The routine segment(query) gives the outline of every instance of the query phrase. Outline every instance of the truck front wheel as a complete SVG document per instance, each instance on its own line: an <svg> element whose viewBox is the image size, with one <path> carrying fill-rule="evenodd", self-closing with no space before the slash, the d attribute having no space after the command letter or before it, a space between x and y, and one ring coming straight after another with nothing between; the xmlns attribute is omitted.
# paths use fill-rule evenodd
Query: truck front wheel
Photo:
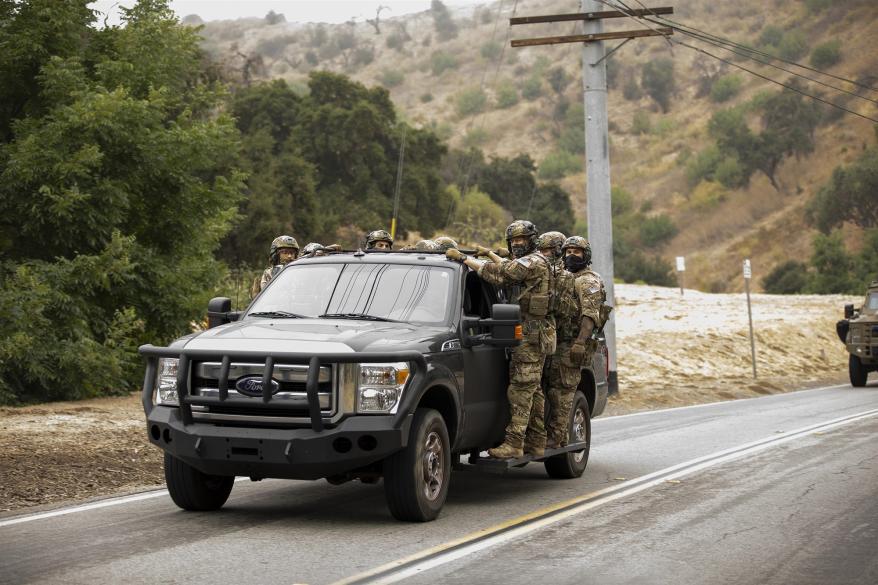
<svg viewBox="0 0 878 585"><path fill-rule="evenodd" d="M560 479L571 479L580 477L586 468L589 456L591 435L590 420L590 414L588 402L582 392L577 391L575 395L569 421L568 443L586 443L585 448L581 450L568 452L553 456L545 460L544 464L549 477Z"/></svg>
<svg viewBox="0 0 878 585"><path fill-rule="evenodd" d="M385 495L391 513L397 520L422 522L433 520L439 515L447 496L451 470L451 457L450 442L445 421L435 409L419 408L414 415L407 447L386 459L383 464Z"/></svg>
<svg viewBox="0 0 878 585"><path fill-rule="evenodd" d="M184 510L197 511L209 511L221 508L227 500L233 487L235 478L231 476L220 476L205 474L165 452L164 457L164 469L167 488L175 504Z"/></svg>
<svg viewBox="0 0 878 585"><path fill-rule="evenodd" d="M862 387L866 386L868 373L868 369L857 356L851 354L849 357L849 376L852 387Z"/></svg>

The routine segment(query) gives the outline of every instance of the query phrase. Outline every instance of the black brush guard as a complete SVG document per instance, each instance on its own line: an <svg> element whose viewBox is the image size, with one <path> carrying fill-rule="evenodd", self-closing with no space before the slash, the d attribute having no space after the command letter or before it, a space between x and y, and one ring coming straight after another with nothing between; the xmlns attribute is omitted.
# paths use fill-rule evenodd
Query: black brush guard
<svg viewBox="0 0 878 585"><path fill-rule="evenodd" d="M271 380L275 363L308 365L306 388L309 415L312 431L319 433L323 431L325 423L319 406L318 383L321 365L352 363L407 362L412 366L412 386L427 373L426 360L422 354L414 351L394 352L335 353L315 354L284 352L230 351L160 347L147 344L139 347L139 352L146 360L146 371L142 394L142 402L147 416L152 410L159 358L178 358L177 387L181 420L184 426L193 424L192 405L223 405L265 409L267 413L289 407L272 401ZM264 363L262 383L263 391L261 400L228 398L228 377L232 360L245 360ZM190 368L193 361L212 360L221 362L218 397L191 395L189 391ZM395 417L400 420L405 414L401 404ZM333 388L332 392L338 392L339 388Z"/></svg>

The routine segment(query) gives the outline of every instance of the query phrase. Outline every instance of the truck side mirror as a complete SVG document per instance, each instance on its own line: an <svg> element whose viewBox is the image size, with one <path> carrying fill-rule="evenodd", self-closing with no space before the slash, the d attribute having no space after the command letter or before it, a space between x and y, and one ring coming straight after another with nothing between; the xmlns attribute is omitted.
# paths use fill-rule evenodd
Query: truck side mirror
<svg viewBox="0 0 878 585"><path fill-rule="evenodd" d="M854 313L854 305L852 304L846 304L844 307L844 315L845 319L849 319L853 317Z"/></svg>
<svg viewBox="0 0 878 585"><path fill-rule="evenodd" d="M208 327L211 328L237 320L241 313L231 311L231 299L224 297L215 297L208 302Z"/></svg>
<svg viewBox="0 0 878 585"><path fill-rule="evenodd" d="M461 326L462 331L461 336L463 346L468 347L483 344L501 347L513 347L520 344L522 337L522 333L519 304L493 304L492 309L492 317L488 319L463 319ZM483 333L472 336L467 333L470 328L490 329L490 333Z"/></svg>

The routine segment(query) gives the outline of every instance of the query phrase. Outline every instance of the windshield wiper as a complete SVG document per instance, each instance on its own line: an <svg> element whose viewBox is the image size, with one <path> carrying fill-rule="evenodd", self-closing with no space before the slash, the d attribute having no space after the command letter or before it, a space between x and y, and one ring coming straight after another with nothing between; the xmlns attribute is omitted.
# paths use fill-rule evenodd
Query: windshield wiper
<svg viewBox="0 0 878 585"><path fill-rule="evenodd" d="M378 316L361 313L327 313L318 316L321 318L356 319L389 322L402 322L397 320Z"/></svg>
<svg viewBox="0 0 878 585"><path fill-rule="evenodd" d="M250 313L246 316L255 316L275 318L306 318L306 316L285 311L265 311L263 312L256 312Z"/></svg>

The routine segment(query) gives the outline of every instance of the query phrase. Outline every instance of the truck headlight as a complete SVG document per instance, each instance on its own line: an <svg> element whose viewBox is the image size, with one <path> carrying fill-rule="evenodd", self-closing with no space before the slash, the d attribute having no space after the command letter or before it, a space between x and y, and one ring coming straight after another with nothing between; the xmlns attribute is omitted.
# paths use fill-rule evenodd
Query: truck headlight
<svg viewBox="0 0 878 585"><path fill-rule="evenodd" d="M357 394L357 412L391 414L396 413L410 372L408 364L403 362L383 364L361 364Z"/></svg>
<svg viewBox="0 0 878 585"><path fill-rule="evenodd" d="M157 373L155 397L155 404L159 405L178 406L179 404L177 384L177 377L179 360L176 358L159 358L157 368Z"/></svg>

